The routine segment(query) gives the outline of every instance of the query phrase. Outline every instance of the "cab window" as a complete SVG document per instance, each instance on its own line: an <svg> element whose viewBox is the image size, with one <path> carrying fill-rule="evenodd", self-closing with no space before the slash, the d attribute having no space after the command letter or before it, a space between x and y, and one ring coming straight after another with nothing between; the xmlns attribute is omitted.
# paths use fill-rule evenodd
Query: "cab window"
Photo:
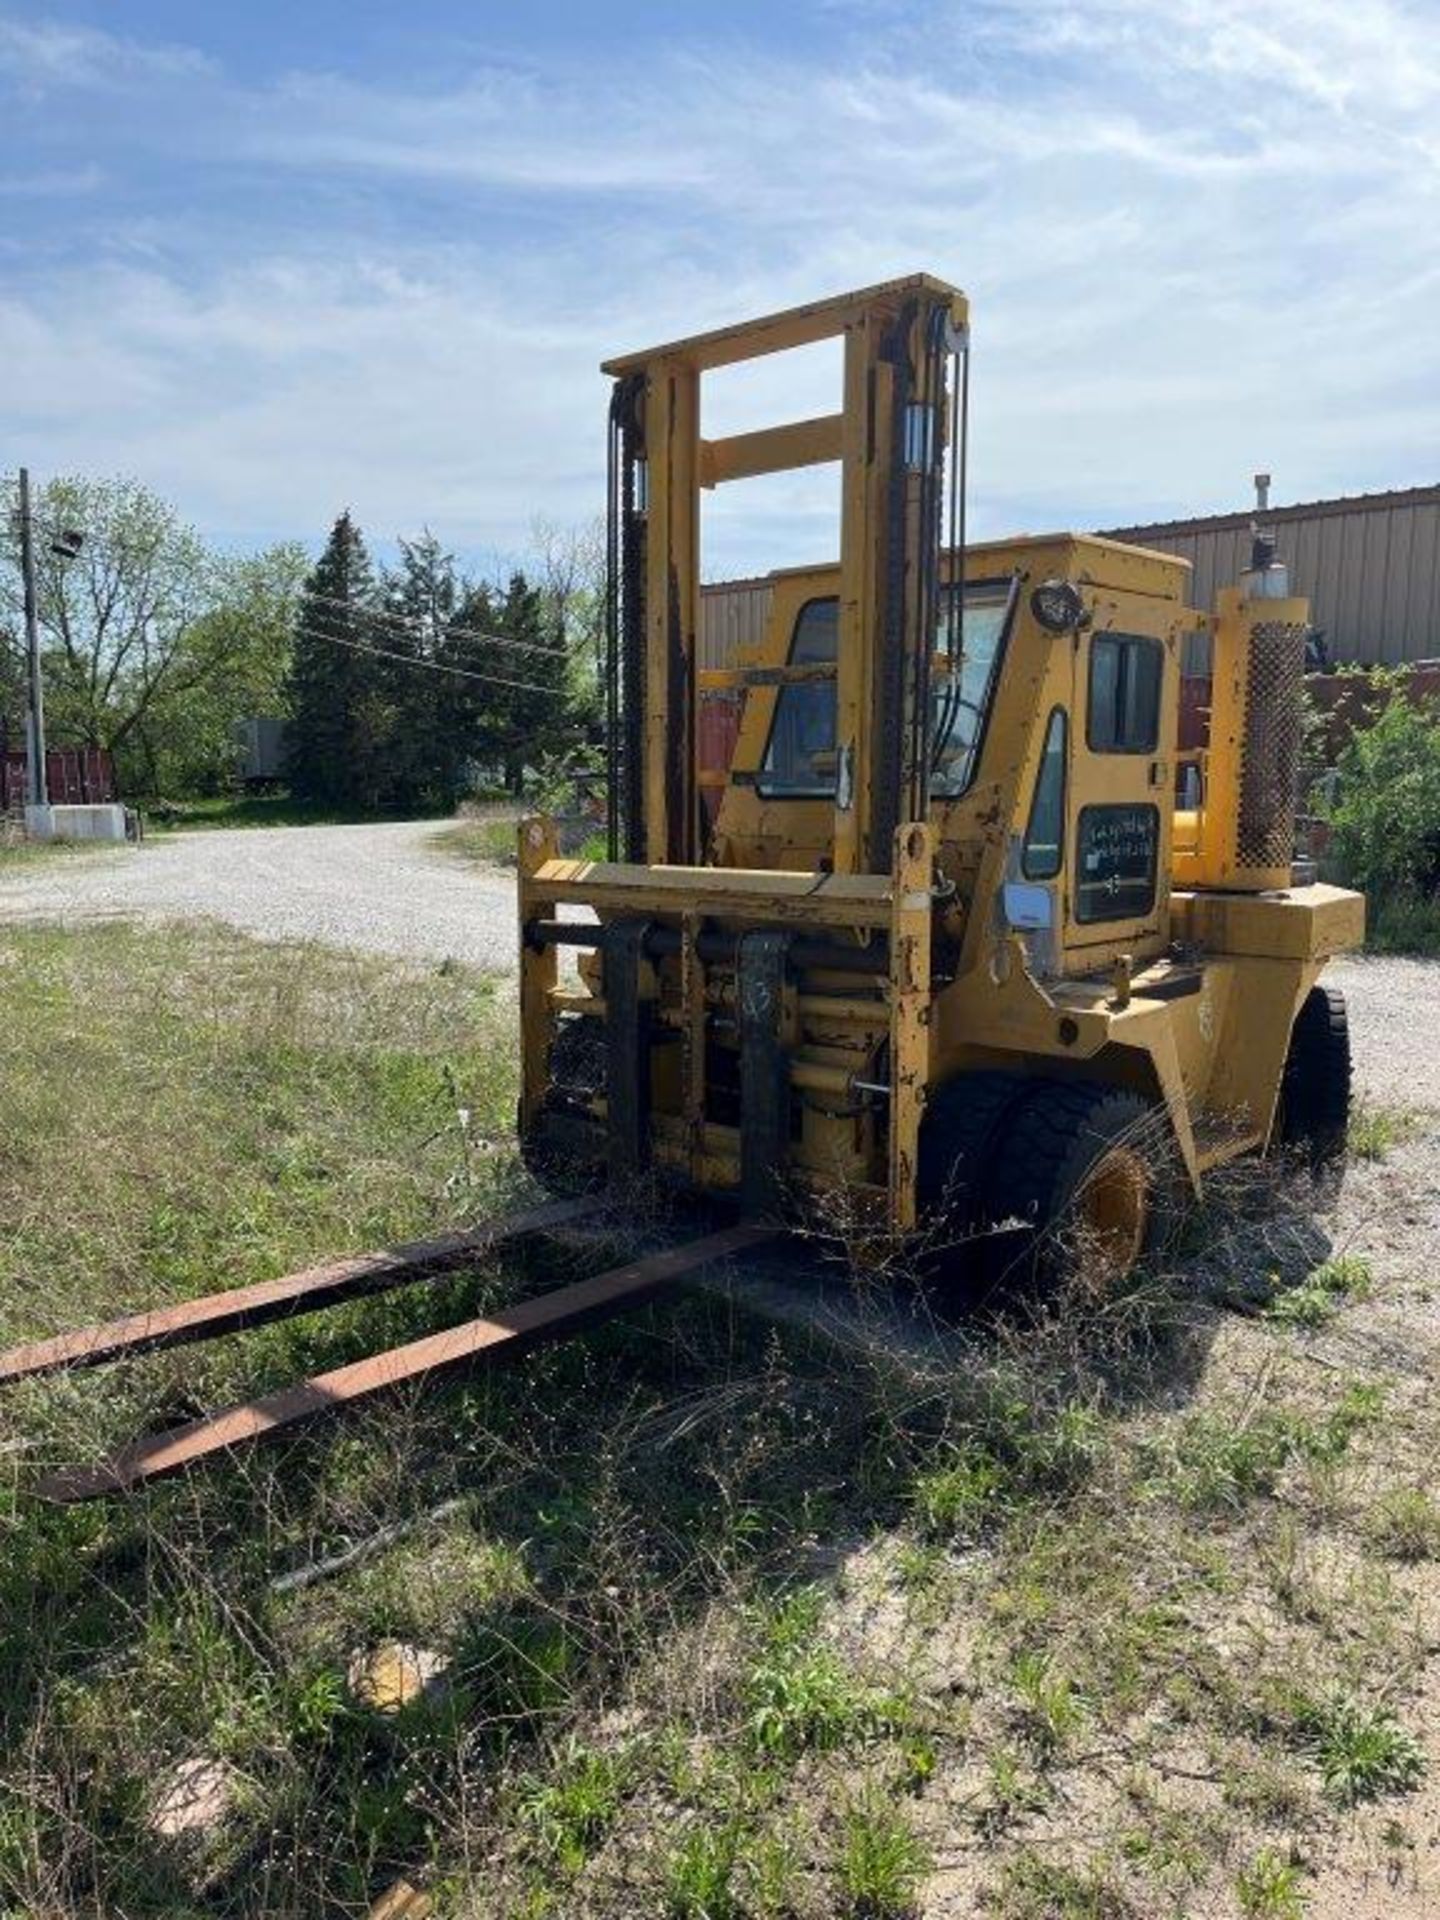
<svg viewBox="0 0 1440 1920"><path fill-rule="evenodd" d="M952 587L943 588L939 628L939 651L957 643L963 652L959 674L936 674L932 687L931 786L935 798L958 799L971 784L1004 648L1013 593L1010 579L972 582L965 587L962 631L950 632L957 610Z"/></svg>
<svg viewBox="0 0 1440 1920"><path fill-rule="evenodd" d="M937 671L932 686L930 739L932 791L940 799L958 798L970 786L1003 650L1012 593L1009 579L970 583L965 590L963 632L958 632L952 588L943 589L937 641L942 656L957 639L963 643L959 672ZM833 677L783 686L778 692L769 740L756 784L763 798L830 798L836 793L836 686ZM838 642L838 600L827 598L808 601L798 614L787 659L790 665L836 662Z"/></svg>
<svg viewBox="0 0 1440 1920"><path fill-rule="evenodd" d="M1067 729L1065 711L1057 706L1051 714L1022 848L1022 873L1027 880L1049 880L1060 874L1063 858Z"/></svg>
<svg viewBox="0 0 1440 1920"><path fill-rule="evenodd" d="M778 693L770 736L756 784L763 797L829 797L836 791L836 689L834 677L785 685ZM838 599L828 598L808 601L797 616L788 657L789 665L835 662L837 655Z"/></svg>
<svg viewBox="0 0 1440 1920"><path fill-rule="evenodd" d="M1091 644L1087 721L1087 743L1091 751L1113 753L1151 753L1158 744L1164 649L1157 640L1120 634L1097 634Z"/></svg>
<svg viewBox="0 0 1440 1920"><path fill-rule="evenodd" d="M1155 903L1157 862L1160 832L1158 810L1154 805L1126 803L1083 806L1077 826L1075 889L1075 917L1080 923L1144 918Z"/></svg>

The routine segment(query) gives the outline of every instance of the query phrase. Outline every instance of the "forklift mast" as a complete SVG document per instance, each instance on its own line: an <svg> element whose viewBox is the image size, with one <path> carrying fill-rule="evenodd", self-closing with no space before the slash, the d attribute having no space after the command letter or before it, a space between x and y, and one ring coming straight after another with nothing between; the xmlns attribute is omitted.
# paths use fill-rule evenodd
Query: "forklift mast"
<svg viewBox="0 0 1440 1920"><path fill-rule="evenodd" d="M897 827L928 818L931 756L929 723L932 655L940 631L950 655L963 651L963 597L941 601L940 556L944 528L953 550L963 549L968 305L959 290L929 275L916 275L605 363L612 377L608 506L608 728L610 859L652 865L704 865L706 838L696 785L695 750L700 572L699 492L736 480L839 460L841 475L838 641L834 661L758 669L752 679L770 686L833 677L836 694L835 804L828 868L838 874L890 874ZM701 436L702 382L706 372L834 338L844 341L841 410L711 441Z"/></svg>

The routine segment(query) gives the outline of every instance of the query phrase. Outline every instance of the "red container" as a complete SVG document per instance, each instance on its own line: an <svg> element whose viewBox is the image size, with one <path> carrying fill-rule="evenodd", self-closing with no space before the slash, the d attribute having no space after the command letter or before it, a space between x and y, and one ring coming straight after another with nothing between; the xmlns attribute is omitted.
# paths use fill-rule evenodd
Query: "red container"
<svg viewBox="0 0 1440 1920"><path fill-rule="evenodd" d="M113 762L108 751L94 747L50 749L46 755L48 797L51 804L70 805L107 803L117 799ZM28 799L26 752L22 749L11 749L0 758L0 810L19 809Z"/></svg>

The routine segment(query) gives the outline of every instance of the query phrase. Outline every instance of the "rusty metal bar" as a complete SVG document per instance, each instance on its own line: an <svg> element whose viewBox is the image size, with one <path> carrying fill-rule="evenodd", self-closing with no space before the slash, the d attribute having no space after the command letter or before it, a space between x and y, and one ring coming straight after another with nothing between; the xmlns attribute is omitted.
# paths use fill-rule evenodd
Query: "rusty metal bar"
<svg viewBox="0 0 1440 1920"><path fill-rule="evenodd" d="M557 1200L492 1221L475 1229L351 1257L272 1279L75 1330L0 1353L0 1382L32 1377L66 1368L98 1365L119 1356L200 1341L335 1304L459 1268L516 1239L554 1229L594 1213L594 1198Z"/></svg>
<svg viewBox="0 0 1440 1920"><path fill-rule="evenodd" d="M469 1363L510 1358L639 1304L695 1268L753 1249L776 1237L775 1228L742 1224L650 1255L605 1273L366 1358L132 1444L94 1466L63 1468L42 1478L34 1489L41 1498L65 1504L121 1492L184 1470L209 1457L249 1441L266 1438L316 1416L348 1406L390 1388Z"/></svg>

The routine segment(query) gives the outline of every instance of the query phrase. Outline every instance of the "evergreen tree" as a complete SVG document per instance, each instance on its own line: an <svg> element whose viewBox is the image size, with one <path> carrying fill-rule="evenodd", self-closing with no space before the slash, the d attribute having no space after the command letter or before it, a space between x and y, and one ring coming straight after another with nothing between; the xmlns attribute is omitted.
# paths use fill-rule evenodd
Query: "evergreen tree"
<svg viewBox="0 0 1440 1920"><path fill-rule="evenodd" d="M457 613L462 590L453 558L427 529L416 542L401 540L401 566L385 575L382 594L385 648L404 657L387 663L392 706L386 803L403 810L453 806L460 793L459 768L465 757L455 744L458 677L432 670L446 661L447 629Z"/></svg>
<svg viewBox="0 0 1440 1920"><path fill-rule="evenodd" d="M569 707L569 666L563 622L543 591L517 570L507 584L488 670L521 685L495 689L507 788L517 795L523 787L525 770L566 750L573 742L573 725Z"/></svg>
<svg viewBox="0 0 1440 1920"><path fill-rule="evenodd" d="M441 683L436 706L434 753L443 789L453 800L461 796L481 772L489 772L502 760L506 726L496 704L506 689L467 676L499 673L492 638L501 616L490 587L466 581L460 589L459 603L437 646L437 662L460 671L434 676Z"/></svg>
<svg viewBox="0 0 1440 1920"><path fill-rule="evenodd" d="M378 804L383 746L374 739L377 713L384 710L387 693L379 669L385 664L375 656L376 634L372 613L374 577L361 533L347 510L337 519L324 553L307 579L300 599L289 684L290 722L287 737L288 774L292 792L300 799L350 810L367 810Z"/></svg>

